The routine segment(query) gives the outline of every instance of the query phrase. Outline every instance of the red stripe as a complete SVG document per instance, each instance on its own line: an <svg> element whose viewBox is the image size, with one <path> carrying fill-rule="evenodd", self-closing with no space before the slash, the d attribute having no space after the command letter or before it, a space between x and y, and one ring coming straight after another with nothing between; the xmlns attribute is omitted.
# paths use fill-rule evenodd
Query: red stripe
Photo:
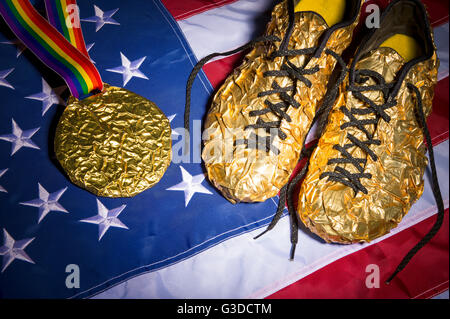
<svg viewBox="0 0 450 319"><path fill-rule="evenodd" d="M234 68L241 64L244 54L245 53L239 53L231 56L214 61L205 65L203 68L204 71L214 88L218 88L226 78L230 74Z"/></svg>
<svg viewBox="0 0 450 319"><path fill-rule="evenodd" d="M161 0L164 5L176 20L182 20L206 11L226 5L238 1L236 0L186 0L182 1L176 0Z"/></svg>
<svg viewBox="0 0 450 319"><path fill-rule="evenodd" d="M419 294L412 298L415 299L430 299L440 294L441 294L449 289L449 281L447 280L427 290L420 294Z"/></svg>
<svg viewBox="0 0 450 319"><path fill-rule="evenodd" d="M176 20L182 20L203 12L209 10L238 1L239 0L186 0L182 1L176 0L162 0L164 5ZM423 0L422 2L424 3L430 16L430 20L433 26L434 27L445 23L449 21L449 0ZM383 9L391 1L387 0L371 0L367 3L378 3Z"/></svg>
<svg viewBox="0 0 450 319"><path fill-rule="evenodd" d="M273 299L290 298L405 298L424 298L431 297L448 289L449 285L449 231L448 208L445 212L445 219L441 229L435 237L412 259L410 263L388 286L383 283L398 264L403 256L427 233L437 219L435 215L397 234L378 243L338 260L289 286L284 288L268 297ZM368 289L365 283L367 278L366 267L371 264L379 265L381 279L379 288Z"/></svg>
<svg viewBox="0 0 450 319"><path fill-rule="evenodd" d="M439 81L435 89L435 96L433 102L433 108L432 112L428 118L427 122L432 139L433 147L444 141L448 140L449 136L449 79L448 77Z"/></svg>
<svg viewBox="0 0 450 319"><path fill-rule="evenodd" d="M449 20L449 1L447 0L422 0L422 1L426 7L428 12L430 16L430 21L433 27L435 27L448 22Z"/></svg>
<svg viewBox="0 0 450 319"><path fill-rule="evenodd" d="M87 57L89 58L84 39L81 27L81 24L80 27L76 28L76 27L72 28L75 38L75 43L76 41L75 47L83 54ZM75 11L72 15L73 19L78 19L78 23L80 23L80 21L79 12ZM67 5L77 5L76 0L67 0Z"/></svg>
<svg viewBox="0 0 450 319"><path fill-rule="evenodd" d="M446 23L449 22L449 4L448 0L442 1L431 1L427 0L429 1L424 1L427 7L427 11L429 12L430 16L430 20L433 27L437 27L438 26Z"/></svg>

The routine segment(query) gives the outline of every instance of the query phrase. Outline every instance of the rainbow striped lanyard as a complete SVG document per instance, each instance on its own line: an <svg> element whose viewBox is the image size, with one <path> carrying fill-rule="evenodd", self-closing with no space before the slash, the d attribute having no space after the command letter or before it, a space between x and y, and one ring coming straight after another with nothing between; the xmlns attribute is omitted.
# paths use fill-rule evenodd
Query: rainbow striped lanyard
<svg viewBox="0 0 450 319"><path fill-rule="evenodd" d="M0 13L8 25L15 34L40 60L57 73L64 79L74 97L80 98L103 89L103 83L97 69L91 61L87 51L79 22L78 11L76 0L45 0L48 21L42 17L28 0L0 0Z"/></svg>

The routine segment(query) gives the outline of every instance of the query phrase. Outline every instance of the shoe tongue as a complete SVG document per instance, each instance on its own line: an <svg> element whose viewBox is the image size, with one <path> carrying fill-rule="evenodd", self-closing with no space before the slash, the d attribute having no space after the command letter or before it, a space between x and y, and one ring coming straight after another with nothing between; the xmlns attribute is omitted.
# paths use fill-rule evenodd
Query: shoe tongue
<svg viewBox="0 0 450 319"><path fill-rule="evenodd" d="M293 34L295 41L290 41L293 46L292 49L301 49L315 47L319 46L319 40L322 34L329 28L327 24L323 18L318 14L314 12L298 12L295 16L295 24Z"/></svg>
<svg viewBox="0 0 450 319"><path fill-rule="evenodd" d="M329 26L323 16L316 12L312 11L299 11L301 12L296 12L296 16L297 15L301 16L301 20L313 21L315 25L323 27L328 30Z"/></svg>
<svg viewBox="0 0 450 319"><path fill-rule="evenodd" d="M405 61L400 54L393 49L388 47L380 47L371 51L365 55L356 63L355 68L357 70L367 69L378 73L384 78L387 83L392 82L395 78L397 73L405 63Z"/></svg>
<svg viewBox="0 0 450 319"><path fill-rule="evenodd" d="M295 23L292 36L291 37L290 45L291 49L298 49L309 48L317 46L319 37L325 30L329 28L324 19L317 13L311 11L295 12ZM278 37L283 40L289 24L289 17L286 8L282 7L286 4L282 3L275 8L272 17L272 21L269 25L267 33ZM291 41L293 36L296 41ZM281 44L281 42L277 42L277 46Z"/></svg>

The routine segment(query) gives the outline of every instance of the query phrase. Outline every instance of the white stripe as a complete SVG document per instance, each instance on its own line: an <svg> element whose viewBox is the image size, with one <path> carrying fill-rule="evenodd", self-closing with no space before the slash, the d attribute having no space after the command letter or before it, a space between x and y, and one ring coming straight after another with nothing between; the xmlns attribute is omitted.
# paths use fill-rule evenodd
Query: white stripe
<svg viewBox="0 0 450 319"><path fill-rule="evenodd" d="M173 17L180 20L182 19L186 19L189 16L193 15L197 12L201 13L202 12L210 10L213 8L221 6L221 5L227 1L228 0L221 0L223 1L213 2L208 4L204 4L203 6L190 10L187 11L177 15Z"/></svg>
<svg viewBox="0 0 450 319"><path fill-rule="evenodd" d="M449 76L449 23L444 24L435 28L434 29L435 42L437 47L437 53L440 60L440 66L438 76L438 81Z"/></svg>
<svg viewBox="0 0 450 319"><path fill-rule="evenodd" d="M449 290L446 290L446 291L432 298L433 299L447 299L448 301L449 297Z"/></svg>
<svg viewBox="0 0 450 319"><path fill-rule="evenodd" d="M236 48L244 44L263 33L264 29L259 30L256 26L265 27L264 23L258 20L264 17L264 13L271 10L273 6L273 0L242 0L217 8L203 12L184 20L177 21L198 60L214 52L225 52Z"/></svg>
<svg viewBox="0 0 450 319"><path fill-rule="evenodd" d="M426 182L424 194L413 207L397 228L387 235L369 244L339 245L326 244L302 231L299 234L299 243L295 260L290 262L288 256L290 248L289 235L289 218L283 217L275 229L255 241L253 237L260 233L261 229L229 239L192 257L165 268L138 276L120 284L96 296L95 298L253 298L263 298L299 280L336 260L389 237L435 214L436 210L435 203L428 177L426 173ZM445 208L449 208L449 186L448 182L449 140L434 147L435 159L442 193L445 203Z"/></svg>

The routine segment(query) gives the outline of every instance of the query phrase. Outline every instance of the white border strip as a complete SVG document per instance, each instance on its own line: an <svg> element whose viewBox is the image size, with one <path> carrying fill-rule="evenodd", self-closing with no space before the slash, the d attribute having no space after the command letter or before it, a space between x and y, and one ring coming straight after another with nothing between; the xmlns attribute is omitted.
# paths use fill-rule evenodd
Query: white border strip
<svg viewBox="0 0 450 319"><path fill-rule="evenodd" d="M449 76L449 22L440 26L434 28L434 33L435 41L437 48L438 57L440 61L440 65L438 75L438 80L444 79Z"/></svg>
<svg viewBox="0 0 450 319"><path fill-rule="evenodd" d="M245 44L261 34L255 34L257 27L262 25L258 20L262 18L265 12L272 9L273 5L273 0L241 0L236 2L203 12L184 20L177 21L198 60L214 52L225 52L236 48ZM265 30L259 30L260 33ZM262 27L266 27L263 23Z"/></svg>

